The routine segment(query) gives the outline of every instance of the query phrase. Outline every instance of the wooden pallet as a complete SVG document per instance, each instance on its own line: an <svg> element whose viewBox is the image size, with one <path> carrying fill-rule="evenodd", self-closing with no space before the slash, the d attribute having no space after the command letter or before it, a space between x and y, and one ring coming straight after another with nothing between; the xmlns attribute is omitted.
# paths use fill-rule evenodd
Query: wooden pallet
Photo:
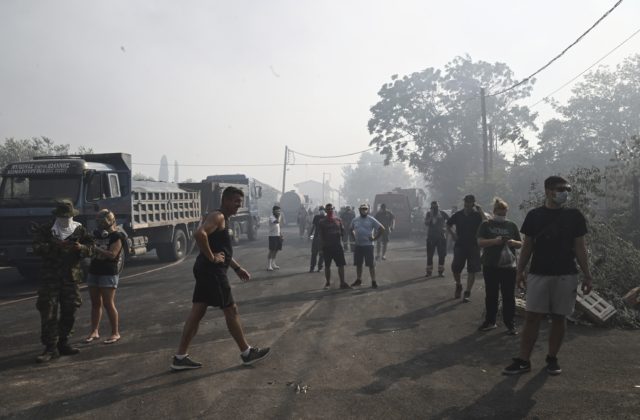
<svg viewBox="0 0 640 420"><path fill-rule="evenodd" d="M576 298L576 305L584 314L595 322L600 324L604 323L616 313L616 309L594 291L591 292L587 295L583 295L582 291L579 288Z"/></svg>

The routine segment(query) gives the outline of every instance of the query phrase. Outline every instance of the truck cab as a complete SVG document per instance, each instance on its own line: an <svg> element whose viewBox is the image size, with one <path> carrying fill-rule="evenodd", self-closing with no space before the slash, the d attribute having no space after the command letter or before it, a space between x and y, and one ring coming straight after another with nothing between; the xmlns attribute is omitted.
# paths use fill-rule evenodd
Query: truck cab
<svg viewBox="0 0 640 420"><path fill-rule="evenodd" d="M0 263L4 265L16 266L23 275L32 277L41 260L33 254L32 242L33 238L31 228L33 224L42 224L53 220L52 210L58 200L67 199L72 201L79 214L75 219L83 224L90 231L96 228L95 215L102 208L110 208L116 215L118 224L126 223L126 196L130 193L131 177L129 168L130 156L122 154L94 155L98 161L88 161L79 156L51 157L38 157L31 161L11 163L2 171L2 182L0 186Z"/></svg>

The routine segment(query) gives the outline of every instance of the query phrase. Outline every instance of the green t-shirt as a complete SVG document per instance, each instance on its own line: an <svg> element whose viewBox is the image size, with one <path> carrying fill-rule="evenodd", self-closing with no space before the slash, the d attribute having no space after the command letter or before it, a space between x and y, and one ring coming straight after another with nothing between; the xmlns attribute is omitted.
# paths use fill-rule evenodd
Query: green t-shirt
<svg viewBox="0 0 640 420"><path fill-rule="evenodd" d="M519 230L516 224L508 220L501 222L497 222L493 220L486 220L478 227L477 238L489 239L493 239L499 236L506 237L513 240L521 241ZM499 262L501 253L504 245L503 244L483 248L482 258L481 261L483 265L497 267ZM511 250L515 256L515 249L511 248Z"/></svg>

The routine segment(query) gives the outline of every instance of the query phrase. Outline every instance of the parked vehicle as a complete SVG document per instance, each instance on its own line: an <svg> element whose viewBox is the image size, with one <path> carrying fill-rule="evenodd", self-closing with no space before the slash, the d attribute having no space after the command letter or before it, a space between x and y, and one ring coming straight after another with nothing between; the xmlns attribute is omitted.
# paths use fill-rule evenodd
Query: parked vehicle
<svg viewBox="0 0 640 420"><path fill-rule="evenodd" d="M297 216L301 205L305 205L308 200L303 196L293 190L283 193L280 201L280 205L282 213L284 217L284 225L297 223Z"/></svg>
<svg viewBox="0 0 640 420"><path fill-rule="evenodd" d="M17 267L24 277L35 277L40 265L40 258L33 254L31 228L33 224L45 223L52 219L51 211L59 199L71 199L79 213L75 219L83 224L90 232L97 228L94 217L101 208L109 208L116 216L117 225L127 234L126 256L139 255L154 249L160 261L176 261L187 255L195 244L193 234L206 212L219 207L222 190L228 183L210 179L198 183L180 184L151 181L132 181L131 155L123 153L108 153L71 156L58 156L38 157L31 161L11 163L3 170L0 188L0 264ZM239 232L246 232L249 237L255 239L259 219L253 219L253 212L249 208L232 221L233 237L237 239ZM259 196L259 190L246 178L236 186L245 189L250 207L253 200Z"/></svg>
<svg viewBox="0 0 640 420"><path fill-rule="evenodd" d="M255 179L249 178L242 174L232 174L228 175L210 175L206 179L199 183L179 183L180 187L187 190L200 192L201 198L201 212L203 216L216 209L220 208L222 192L226 187L231 186L241 189L244 193L243 207L239 209L236 215L230 217L230 226L232 233L232 238L235 243L239 243L242 235L246 235L248 239L252 241L257 239L260 220L258 201L262 196L262 187L258 185Z"/></svg>
<svg viewBox="0 0 640 420"><path fill-rule="evenodd" d="M401 236L404 235L410 235L412 228L412 210L407 195L395 192L387 192L389 193L376 194L374 201L374 207L370 214L375 215L379 210L380 204L386 204L387 209L393 213L395 217L395 226L394 233Z"/></svg>

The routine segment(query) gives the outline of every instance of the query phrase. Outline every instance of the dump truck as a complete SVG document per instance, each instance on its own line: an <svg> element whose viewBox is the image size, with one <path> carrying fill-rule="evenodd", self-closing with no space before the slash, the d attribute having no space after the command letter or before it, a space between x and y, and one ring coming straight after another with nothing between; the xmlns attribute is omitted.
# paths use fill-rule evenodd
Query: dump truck
<svg viewBox="0 0 640 420"><path fill-rule="evenodd" d="M0 265L15 266L24 277L37 277L41 261L33 252L33 226L52 220L52 210L60 199L70 199L80 214L74 219L83 224L90 232L97 228L95 218L100 209L108 208L115 214L118 227L127 235L125 251L127 257L138 255L154 250L161 261L176 261L186 256L195 246L193 234L208 211L219 208L222 189L231 184L213 180L203 180L197 188L191 184L182 184L151 181L136 181L132 179L131 155L124 153L94 154L37 157L30 161L12 163L3 168L0 189ZM244 228L251 239L256 237L258 223L243 222L245 216L241 215L230 226L235 238ZM250 185L248 181L234 185L246 189Z"/></svg>

